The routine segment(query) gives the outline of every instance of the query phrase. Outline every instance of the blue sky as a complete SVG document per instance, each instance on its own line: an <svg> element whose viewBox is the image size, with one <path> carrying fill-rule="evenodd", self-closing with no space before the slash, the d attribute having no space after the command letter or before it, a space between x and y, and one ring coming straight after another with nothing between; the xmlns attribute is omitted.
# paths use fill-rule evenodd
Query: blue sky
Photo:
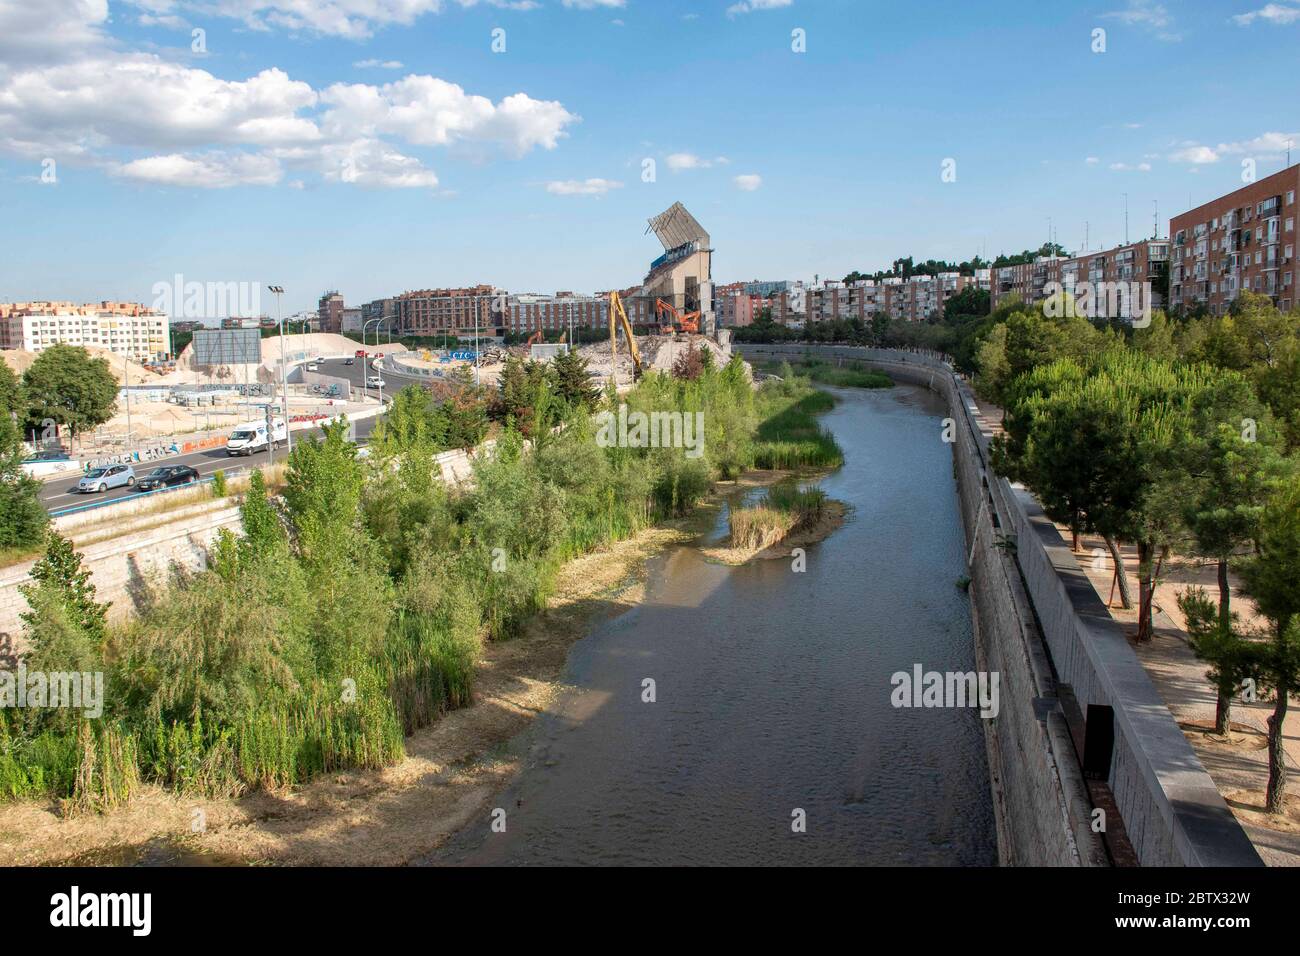
<svg viewBox="0 0 1300 956"><path fill-rule="evenodd" d="M1285 139L1300 140L1295 74L1300 38L1300 3L1103 0L1098 3L885 3L832 0L250 0L0 0L0 294L0 298L150 299L154 283L172 279L283 284L286 311L311 308L324 288L339 288L351 304L413 288L486 282L517 291L591 290L636 284L659 249L644 220L680 199L713 234L716 280L831 277L884 267L897 255L960 259L1035 246L1048 238L1049 217L1063 246L1080 249L1088 221L1093 249L1123 240L1126 191L1132 238L1150 234L1156 201L1164 230L1171 215L1239 186L1242 158L1256 159L1260 176L1280 169ZM956 181L940 180L946 158L956 160ZM795 29L805 31L806 53L791 50ZM1105 52L1093 52L1093 30L1105 29ZM655 182L642 181L645 159L656 161ZM504 29L505 52L492 52L496 28ZM191 50L195 28L203 30L204 51ZM57 181L41 181L49 159Z"/></svg>

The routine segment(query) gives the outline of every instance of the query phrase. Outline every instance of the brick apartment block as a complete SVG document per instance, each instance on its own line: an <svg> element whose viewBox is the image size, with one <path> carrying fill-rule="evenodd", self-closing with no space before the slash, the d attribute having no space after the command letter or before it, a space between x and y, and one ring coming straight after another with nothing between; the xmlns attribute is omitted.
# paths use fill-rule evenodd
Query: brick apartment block
<svg viewBox="0 0 1300 956"><path fill-rule="evenodd" d="M474 287L412 291L403 293L393 299L399 333L403 334L429 336L447 333L459 336L473 335L476 329L480 335L503 334L506 316L494 313L494 306L499 296L506 296L505 292L483 284Z"/></svg>
<svg viewBox="0 0 1300 956"><path fill-rule="evenodd" d="M1244 289L1269 296L1278 307L1287 311L1297 303L1295 273L1297 194L1300 190L1300 165L1295 165L1174 217L1171 222L1170 306L1188 308L1203 305L1214 314L1222 314Z"/></svg>

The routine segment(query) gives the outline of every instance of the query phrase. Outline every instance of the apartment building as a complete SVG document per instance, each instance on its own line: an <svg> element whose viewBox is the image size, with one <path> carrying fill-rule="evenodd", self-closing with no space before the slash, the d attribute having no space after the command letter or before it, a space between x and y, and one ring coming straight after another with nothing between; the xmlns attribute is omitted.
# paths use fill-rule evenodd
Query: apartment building
<svg viewBox="0 0 1300 956"><path fill-rule="evenodd" d="M857 280L851 283L828 281L806 292L806 313L808 322L832 321L840 319L868 321L877 315L883 314L897 320L920 322L943 313L947 301L967 288L989 289L992 278L989 270L983 269L970 276L954 272L933 275L914 275L905 280L900 277L887 277L881 280Z"/></svg>
<svg viewBox="0 0 1300 956"><path fill-rule="evenodd" d="M343 312L345 308L343 295L334 289L323 294L318 301L318 326L320 332L338 333L342 331Z"/></svg>
<svg viewBox="0 0 1300 956"><path fill-rule="evenodd" d="M1136 310L1166 309L1166 301L1163 291L1169 268L1170 241L1161 239L1148 239L1102 251L1082 254L1065 259L1057 266L1058 280L1066 291L1080 288L1085 281L1092 288L1094 307L1099 311L1091 317L1104 319L1115 318L1132 319ZM1116 295L1104 291L1119 286L1131 286L1136 283L1142 286L1142 291L1131 294L1126 291Z"/></svg>
<svg viewBox="0 0 1300 956"><path fill-rule="evenodd" d="M395 299L390 297L374 300L363 304L360 308L361 329L364 331L377 328L386 329L391 328L396 329L397 308Z"/></svg>
<svg viewBox="0 0 1300 956"><path fill-rule="evenodd" d="M760 315L763 309L770 307L769 300L761 294L746 291L747 283L731 283L714 289L714 310L719 327L738 327L752 325Z"/></svg>
<svg viewBox="0 0 1300 956"><path fill-rule="evenodd" d="M1044 289L1051 283L1061 283L1060 267L1067 257L1053 256L1039 256L1031 262L992 268L991 307L994 311L1012 297L1017 297L1025 303L1041 302L1046 296Z"/></svg>
<svg viewBox="0 0 1300 956"><path fill-rule="evenodd" d="M0 304L0 348L39 352L55 344L99 347L141 362L158 360L171 353L169 316L138 303L103 301L97 304L77 304L65 301L36 301Z"/></svg>
<svg viewBox="0 0 1300 956"><path fill-rule="evenodd" d="M1171 309L1203 306L1214 314L1223 314L1244 289L1270 297L1277 307L1287 311L1297 303L1295 268L1297 194L1300 190L1300 165L1294 165L1172 218L1170 226L1171 246L1169 300Z"/></svg>
<svg viewBox="0 0 1300 956"><path fill-rule="evenodd" d="M493 310L498 297L505 297L506 293L491 286L480 284L473 287L407 291L394 299L398 330L401 334L418 335L437 335L446 333L456 335L472 335L477 331L481 335L502 335L506 330L507 309L500 314Z"/></svg>
<svg viewBox="0 0 1300 956"><path fill-rule="evenodd" d="M571 292L558 292L553 295L531 294L512 295L508 299L508 319L505 332L530 335L539 330L550 333L570 330L608 328L608 297L577 295Z"/></svg>

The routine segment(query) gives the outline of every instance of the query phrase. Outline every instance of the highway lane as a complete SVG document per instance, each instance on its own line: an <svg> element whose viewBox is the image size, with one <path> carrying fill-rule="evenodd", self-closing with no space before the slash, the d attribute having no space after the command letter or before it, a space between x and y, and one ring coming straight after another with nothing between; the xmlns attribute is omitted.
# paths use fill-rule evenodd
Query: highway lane
<svg viewBox="0 0 1300 956"><path fill-rule="evenodd" d="M200 451L134 464L137 478L162 465L186 465L195 468L204 479L220 469L227 472L266 465L272 457L265 452L243 456L229 456L222 446ZM130 497L138 493L129 488L112 489L102 494L96 493L80 494L75 489L81 474L77 473L47 480L38 496L47 512ZM346 379L359 390L364 390L364 379L373 369L359 361L346 366L344 358L319 362L320 373ZM383 395L385 403L391 400L390 382L398 389L409 382L423 382L428 380L385 370L382 374L385 384ZM374 417L356 422L356 441L365 444L379 417ZM292 433L294 439L321 435L318 428L295 429ZM275 461L282 461L288 452L284 447L274 452ZM374 388L365 392L372 398L378 397Z"/></svg>

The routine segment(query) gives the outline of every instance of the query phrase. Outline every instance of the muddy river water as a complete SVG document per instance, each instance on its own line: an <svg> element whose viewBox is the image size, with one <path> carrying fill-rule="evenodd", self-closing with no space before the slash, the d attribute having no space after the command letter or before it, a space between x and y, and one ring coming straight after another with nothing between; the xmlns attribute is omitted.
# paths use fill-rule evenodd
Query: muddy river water
<svg viewBox="0 0 1300 956"><path fill-rule="evenodd" d="M878 391L834 389L840 404L823 418L845 451L846 465L821 483L827 494L852 506L848 523L806 552L806 571L795 573L790 559L762 560L738 568L709 563L692 547L675 548L650 563L644 604L598 624L570 653L567 680L577 688L517 743L525 754L525 768L496 802L497 830L488 816L465 829L428 862L436 864L615 864L996 865L992 801L980 719L973 709L897 709L891 705L891 675L920 663L926 670L967 671L975 669L968 602L961 586L964 546L948 444L941 442L943 405L924 389L902 386ZM646 678L653 679L654 702L644 701Z"/></svg>

